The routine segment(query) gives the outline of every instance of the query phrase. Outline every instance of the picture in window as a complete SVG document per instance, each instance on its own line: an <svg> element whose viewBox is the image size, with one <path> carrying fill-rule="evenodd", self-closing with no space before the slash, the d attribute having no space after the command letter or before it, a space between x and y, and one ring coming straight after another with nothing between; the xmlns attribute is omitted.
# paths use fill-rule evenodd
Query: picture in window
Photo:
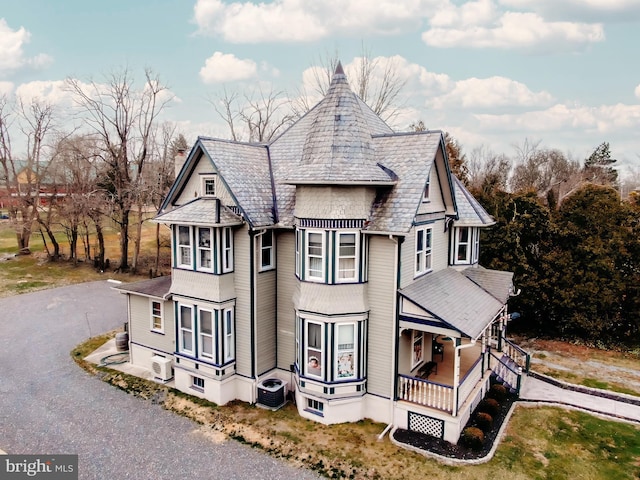
<svg viewBox="0 0 640 480"><path fill-rule="evenodd" d="M307 334L307 374L320 377L322 376L322 328L320 324L308 323Z"/></svg>
<svg viewBox="0 0 640 480"><path fill-rule="evenodd" d="M413 349L413 366L417 365L418 363L422 362L423 358L423 339L422 332L414 332Z"/></svg>

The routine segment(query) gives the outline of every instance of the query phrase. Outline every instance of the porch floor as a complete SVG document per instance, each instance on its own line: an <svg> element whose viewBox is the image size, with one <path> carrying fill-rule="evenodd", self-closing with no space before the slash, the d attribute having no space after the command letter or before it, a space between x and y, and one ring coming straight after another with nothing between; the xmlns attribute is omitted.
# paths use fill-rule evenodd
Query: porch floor
<svg viewBox="0 0 640 480"><path fill-rule="evenodd" d="M439 354L432 359L437 363L437 373L433 373L428 377L428 381L437 383L453 387L455 345L453 340L444 341L442 337L438 337L437 341L443 345L444 350L441 362ZM473 366L480 356L481 352L481 347L480 343L476 343L473 347L465 348L461 350L460 365L460 382L466 374ZM463 340L462 345L470 343Z"/></svg>

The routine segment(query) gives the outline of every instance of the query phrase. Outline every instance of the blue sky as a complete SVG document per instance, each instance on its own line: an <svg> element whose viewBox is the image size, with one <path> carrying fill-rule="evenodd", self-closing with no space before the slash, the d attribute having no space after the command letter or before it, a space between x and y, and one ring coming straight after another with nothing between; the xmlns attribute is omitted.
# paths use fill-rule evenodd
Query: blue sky
<svg viewBox="0 0 640 480"><path fill-rule="evenodd" d="M175 96L163 118L176 122L191 142L197 134L227 137L227 130L211 104L224 90L246 94L257 88L284 90L293 96L310 80L309 69L325 56L338 52L347 73L364 45L381 66L390 61L405 83L402 99L403 108L391 126L405 131L411 123L421 119L429 128L449 131L462 145L467 154L478 147L513 156L515 144L540 141L542 147L557 148L582 161L602 141L608 141L623 173L640 171L640 0L276 0L263 2L207 0L112 0L108 2L70 0L0 0L0 93L42 97L61 106L68 105L68 95L61 86L66 77L102 82L107 74L128 67L141 82L145 66L154 70Z"/></svg>

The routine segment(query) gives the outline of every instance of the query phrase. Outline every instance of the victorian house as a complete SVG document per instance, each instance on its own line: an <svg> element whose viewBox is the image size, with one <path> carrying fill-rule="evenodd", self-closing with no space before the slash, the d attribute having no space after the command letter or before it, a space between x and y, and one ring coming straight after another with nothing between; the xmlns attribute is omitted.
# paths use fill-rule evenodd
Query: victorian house
<svg viewBox="0 0 640 480"><path fill-rule="evenodd" d="M449 170L442 131L395 133L352 92L339 65L324 99L296 123L269 144L252 144L200 137L189 154L155 220L172 229L172 275L118 287L129 299L130 362L147 369L158 380L172 382L179 390L223 404L235 399L276 409L288 399L294 402L301 416L327 424L371 419L398 427L421 431L455 442L469 415L488 387L492 372L516 390L526 357L502 337L508 316L507 301L512 293L512 274L479 267L480 230L494 221Z"/></svg>

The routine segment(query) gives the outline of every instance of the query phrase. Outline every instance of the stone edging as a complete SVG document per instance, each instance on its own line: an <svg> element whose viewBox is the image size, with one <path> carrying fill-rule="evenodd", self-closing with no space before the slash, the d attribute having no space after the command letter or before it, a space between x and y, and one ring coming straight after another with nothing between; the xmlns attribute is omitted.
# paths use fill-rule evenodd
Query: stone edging
<svg viewBox="0 0 640 480"><path fill-rule="evenodd" d="M495 438L491 449L484 457L473 459L460 459L449 457L447 457L397 441L393 436L394 432L398 429L394 427L389 434L390 441L397 446L420 454L424 456L432 458L442 463L453 466L478 465L489 462L493 457L498 446L503 437L505 431L514 410L519 401L514 401L507 413Z"/></svg>
<svg viewBox="0 0 640 480"><path fill-rule="evenodd" d="M607 390L598 389L564 382L540 373L530 370L527 375L542 381L553 385L562 389L586 394L634 405L640 406L640 398L635 396L612 392Z"/></svg>

